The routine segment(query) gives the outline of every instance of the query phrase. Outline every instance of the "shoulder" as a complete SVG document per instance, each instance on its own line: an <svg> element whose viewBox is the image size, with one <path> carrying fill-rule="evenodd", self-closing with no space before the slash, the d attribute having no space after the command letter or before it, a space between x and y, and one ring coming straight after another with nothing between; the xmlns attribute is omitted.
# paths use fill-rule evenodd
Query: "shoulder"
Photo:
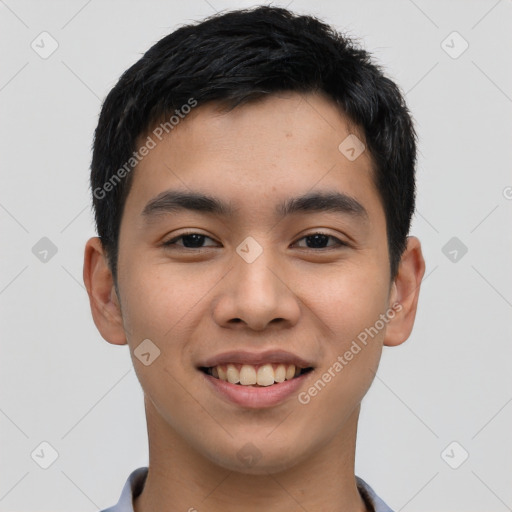
<svg viewBox="0 0 512 512"><path fill-rule="evenodd" d="M394 512L375 492L362 478L356 476L356 480L358 489L365 502L372 507L374 512Z"/></svg>
<svg viewBox="0 0 512 512"><path fill-rule="evenodd" d="M137 496L142 492L148 471L148 467L140 467L131 472L122 489L121 495L116 505L103 510L100 512L133 512L133 498Z"/></svg>

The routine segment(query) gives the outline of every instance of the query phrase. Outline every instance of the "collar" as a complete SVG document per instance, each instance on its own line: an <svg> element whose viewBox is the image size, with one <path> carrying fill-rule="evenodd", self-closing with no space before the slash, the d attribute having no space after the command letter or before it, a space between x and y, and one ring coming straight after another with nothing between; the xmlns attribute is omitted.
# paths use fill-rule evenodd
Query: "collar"
<svg viewBox="0 0 512 512"><path fill-rule="evenodd" d="M148 467L139 467L131 473L126 481L117 504L100 512L133 512L133 499L140 495L144 487L148 472ZM373 512L393 512L379 497L371 487L362 479L356 476L356 481L358 489L367 507Z"/></svg>

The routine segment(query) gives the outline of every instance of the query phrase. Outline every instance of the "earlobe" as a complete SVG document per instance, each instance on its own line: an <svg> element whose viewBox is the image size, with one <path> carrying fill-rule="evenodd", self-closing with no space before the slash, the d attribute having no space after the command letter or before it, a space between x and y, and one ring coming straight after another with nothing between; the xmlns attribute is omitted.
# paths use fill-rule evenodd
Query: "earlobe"
<svg viewBox="0 0 512 512"><path fill-rule="evenodd" d="M84 256L83 279L89 298L92 315L96 326L104 339L110 343L115 344L122 345L127 343L124 329L122 319L121 309L115 288L112 274L100 238L92 237L86 244Z"/></svg>
<svg viewBox="0 0 512 512"><path fill-rule="evenodd" d="M421 249L420 241L415 237L408 237L407 247L402 256L397 275L394 280L390 294L390 308L396 303L395 311L395 315L388 324L384 341L384 345L389 346L395 346L399 345L407 340L412 330L416 313L421 283L425 270L425 264Z"/></svg>

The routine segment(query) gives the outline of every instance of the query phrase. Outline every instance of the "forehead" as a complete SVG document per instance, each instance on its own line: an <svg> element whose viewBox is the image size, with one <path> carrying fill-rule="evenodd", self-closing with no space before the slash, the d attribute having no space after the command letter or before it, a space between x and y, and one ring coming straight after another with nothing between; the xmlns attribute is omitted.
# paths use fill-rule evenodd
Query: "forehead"
<svg viewBox="0 0 512 512"><path fill-rule="evenodd" d="M268 97L239 106L227 112L222 110L218 104L212 103L196 107L159 140L152 132L148 134L157 144L136 166L126 208L134 207L141 216L147 203L166 190L179 188L184 191L201 191L211 196L222 198L239 210L263 214L271 201L272 214L276 204L291 196L303 195L316 189L339 192L365 203L379 202L373 179L372 159L366 150L354 159L354 151L360 152L365 139L360 132L349 123L334 102L321 95L288 93Z"/></svg>

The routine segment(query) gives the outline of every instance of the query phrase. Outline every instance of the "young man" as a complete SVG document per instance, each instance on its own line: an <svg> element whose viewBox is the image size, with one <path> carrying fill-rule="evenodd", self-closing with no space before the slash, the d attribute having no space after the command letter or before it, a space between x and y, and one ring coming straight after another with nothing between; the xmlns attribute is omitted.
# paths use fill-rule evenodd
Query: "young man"
<svg viewBox="0 0 512 512"><path fill-rule="evenodd" d="M316 19L277 8L263 7L229 12L177 30L154 45L135 65L125 72L104 103L95 136L91 180L98 235L86 242L84 276L96 327L109 343L129 346L135 370L144 392L149 442L149 468L139 468L130 475L117 505L109 512L192 511L390 511L388 507L354 471L356 433L360 404L376 373L383 345L396 346L409 338L413 325L424 266L419 240L407 236L414 207L415 133L400 90L371 61L367 53Z"/></svg>

